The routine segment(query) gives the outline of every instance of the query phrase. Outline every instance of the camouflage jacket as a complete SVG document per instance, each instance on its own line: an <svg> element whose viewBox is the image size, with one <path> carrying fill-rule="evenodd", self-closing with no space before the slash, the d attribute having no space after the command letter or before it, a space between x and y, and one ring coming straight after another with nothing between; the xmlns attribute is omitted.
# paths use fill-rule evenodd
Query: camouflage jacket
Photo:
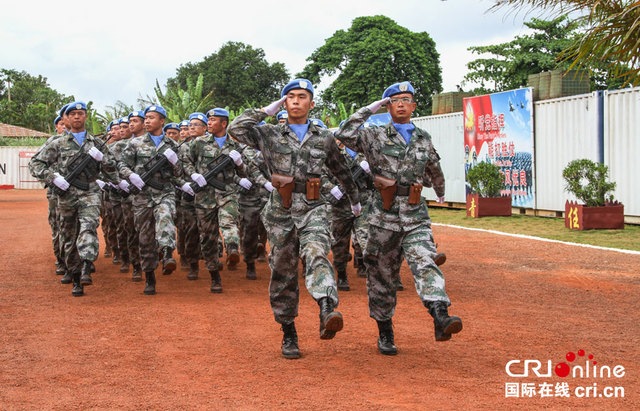
<svg viewBox="0 0 640 411"><path fill-rule="evenodd" d="M335 142L333 135L330 131L310 124L302 143L286 123L277 125L264 124L260 126L256 125L267 116L265 112L250 109L234 119L229 128L229 133L242 142L261 151L270 173L277 173L289 176L293 176L296 182L303 183L310 178L319 178L323 180L328 178L327 170L337 177L351 203L355 204L359 202L358 192L345 160ZM289 213L298 217L304 215L312 208L327 204L323 195L319 200L307 201L306 194L294 192L292 196L292 206L286 211L281 205L283 200L275 189L271 194L270 201L271 207L282 213Z"/></svg>
<svg viewBox="0 0 640 411"><path fill-rule="evenodd" d="M240 189L239 194L239 204L247 206L254 206L263 205L270 194L268 190L263 185L270 180L270 175L261 152L250 147L246 147L242 154L244 163L246 164L248 177L251 182L252 186L250 190Z"/></svg>
<svg viewBox="0 0 640 411"><path fill-rule="evenodd" d="M39 153L49 145L53 141L69 133L65 130L62 134L58 134L50 136L45 142L37 151L32 157L29 162L28 167L31 174L35 179L34 168L35 162L34 157L37 157ZM44 183L46 189L47 187L47 191L46 195L48 199L55 195L55 192L51 186L51 185Z"/></svg>
<svg viewBox="0 0 640 411"><path fill-rule="evenodd" d="M430 134L416 126L408 146L391 122L384 127L358 129L372 113L366 108L362 108L351 116L336 133L336 137L347 146L355 151L363 153L369 163L373 175L377 174L388 178L397 180L398 184L409 185L415 181L428 186L432 185L438 196L444 196L445 190L445 181L439 162L440 158L433 146ZM420 204L410 205L406 196L395 196L393 204L389 211L383 210L381 194L376 190L373 197L370 219L371 224L394 231L410 230L418 226L426 221L430 224L426 203L421 201Z"/></svg>
<svg viewBox="0 0 640 411"><path fill-rule="evenodd" d="M130 175L134 172L141 176L146 172L145 166L157 154L161 155L166 149L170 148L178 155L177 143L165 136L157 147L147 132L139 137L133 137L129 139L121 155L120 161L118 163L118 170L121 177L128 180ZM163 190L158 190L146 184L140 193L134 196L133 202L134 206L153 206L159 203L161 199L168 195L175 198L175 186L181 186L185 183L182 177L182 168L179 161L174 167L169 162L164 169L159 171L153 177L155 180L163 184Z"/></svg>
<svg viewBox="0 0 640 411"><path fill-rule="evenodd" d="M228 136L222 148L220 148L212 135L204 135L197 138L190 142L188 150L185 156L184 169L187 178L191 180L190 176L194 173L198 173L204 175L224 157L218 158L221 155L227 155L231 150L242 151L242 146ZM195 197L195 206L201 208L212 208L220 206L228 201L228 196L237 196L239 188L238 183L242 177L246 177L247 173L245 163L237 167L232 161L229 166L222 172L218 174L217 180L225 184L225 190L218 190L208 183Z"/></svg>
<svg viewBox="0 0 640 411"><path fill-rule="evenodd" d="M190 144L195 138L189 137L179 148L178 156L180 159L180 166L182 170L183 177L186 182L191 182L190 175L185 169L185 166L188 162L188 155ZM176 187L176 205L187 206L193 207L194 201L194 197L191 196L183 192L181 188Z"/></svg>
<svg viewBox="0 0 640 411"><path fill-rule="evenodd" d="M73 161L77 159L80 152L87 153L91 147L98 147L103 145L103 140L87 133L81 147L71 133L51 137L49 141L33 156L30 162L30 169L33 176L48 186L53 187L54 173L58 173L63 177L68 175L70 171L69 167ZM70 185L66 195L59 197L60 205L69 205L76 204L77 199L87 193L101 192L95 180L101 177L110 182L118 183L119 179L117 175L115 159L107 146L103 146L99 150L104 154L101 163L92 159L79 178L89 183L89 190L85 191Z"/></svg>

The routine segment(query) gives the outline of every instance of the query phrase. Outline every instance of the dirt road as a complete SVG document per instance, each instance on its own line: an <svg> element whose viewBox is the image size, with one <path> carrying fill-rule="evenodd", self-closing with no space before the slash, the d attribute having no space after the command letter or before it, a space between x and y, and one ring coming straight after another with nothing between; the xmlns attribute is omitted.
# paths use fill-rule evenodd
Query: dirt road
<svg viewBox="0 0 640 411"><path fill-rule="evenodd" d="M222 272L224 294L210 294L207 276L191 282L180 269L169 276L159 275L157 296L143 296L144 283L134 283L105 257L99 257L93 286L85 287L86 296L73 299L70 285L61 285L55 274L44 191L0 190L0 409L149 409L270 408L407 409L580 407L640 409L639 387L640 293L640 256L554 244L435 226L435 238L449 259L443 267L452 304L450 312L463 318L464 330L448 342L434 342L432 319L417 298L406 263L401 274L406 290L400 293L394 321L398 356L381 356L376 349L377 327L368 314L365 282L348 266L352 291L339 293L345 328L331 341L318 339L318 307L303 287L297 325L303 358L293 361L280 356L281 331L273 319L268 300L268 265L258 262L258 281L244 280L244 269ZM590 371L623 366L623 377L560 377L552 370L561 362L584 368L588 359ZM530 369L528 377L508 376L505 367L512 360L540 360L539 378ZM605 398L605 387L623 387L625 398ZM507 383L516 383L519 398L509 397ZM511 374L523 374L523 362L510 366ZM565 356L583 349L585 353L569 363ZM522 386L536 389L533 397L522 396ZM564 382L570 397L559 397ZM552 364L551 376L545 376L549 360Z"/></svg>

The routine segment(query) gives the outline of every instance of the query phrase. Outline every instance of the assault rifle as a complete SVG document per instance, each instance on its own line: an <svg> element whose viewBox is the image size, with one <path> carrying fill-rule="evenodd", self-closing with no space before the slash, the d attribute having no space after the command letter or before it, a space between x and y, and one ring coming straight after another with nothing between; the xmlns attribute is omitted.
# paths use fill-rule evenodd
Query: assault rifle
<svg viewBox="0 0 640 411"><path fill-rule="evenodd" d="M165 185L153 178L156 173L164 169L167 165L171 165L169 161L163 153L164 152L159 152L145 163L143 167L146 171L139 176L145 184L155 189L160 190L164 188ZM142 191L132 184L129 187L130 194L136 195ZM169 146L178 156L178 150L188 139L184 139L175 149Z"/></svg>
<svg viewBox="0 0 640 411"><path fill-rule="evenodd" d="M69 173L67 175L63 176L69 184L81 190L86 191L89 189L89 182L79 179L80 176L91 163L96 161L88 153L83 150L84 146L83 145L70 162L68 166ZM69 190L63 190L56 186L54 186L54 192L60 196L64 196ZM101 151L112 137L110 135L97 149Z"/></svg>
<svg viewBox="0 0 640 411"><path fill-rule="evenodd" d="M233 159L227 154L219 154L211 163L215 165L207 171L203 176L207 183L208 184L221 191L226 191L226 185L224 182L217 179L217 175L222 172L223 174L223 178L226 179L226 170L230 164L233 164ZM190 185L195 194L201 191L205 188L201 187L195 182L191 182ZM246 147L246 146L237 151L241 154Z"/></svg>
<svg viewBox="0 0 640 411"><path fill-rule="evenodd" d="M368 188L367 180L368 178L367 174L364 170L359 164L356 164L351 167L351 173L354 180L359 190L364 190Z"/></svg>

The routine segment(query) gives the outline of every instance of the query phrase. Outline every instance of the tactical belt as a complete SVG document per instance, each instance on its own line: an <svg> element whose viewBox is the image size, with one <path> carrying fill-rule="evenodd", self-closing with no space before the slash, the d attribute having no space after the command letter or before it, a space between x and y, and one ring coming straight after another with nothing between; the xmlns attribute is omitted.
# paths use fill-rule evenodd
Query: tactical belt
<svg viewBox="0 0 640 411"><path fill-rule="evenodd" d="M411 186L409 185L404 185L398 184L397 187L396 195L399 196L408 196L410 193Z"/></svg>
<svg viewBox="0 0 640 411"><path fill-rule="evenodd" d="M294 183L294 187L293 192L298 193L305 193L307 192L306 187L306 182L295 181Z"/></svg>

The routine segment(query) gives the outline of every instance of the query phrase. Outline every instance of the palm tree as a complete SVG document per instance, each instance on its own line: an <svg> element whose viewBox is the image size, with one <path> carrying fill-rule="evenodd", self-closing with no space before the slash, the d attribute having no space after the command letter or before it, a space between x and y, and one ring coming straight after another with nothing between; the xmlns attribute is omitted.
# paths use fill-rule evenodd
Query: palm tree
<svg viewBox="0 0 640 411"><path fill-rule="evenodd" d="M150 98L148 95L146 99L141 99L140 102L146 105L157 104L161 105L167 111L167 119L172 122L179 122L188 118L189 114L196 112L204 112L212 107L213 101L213 92L211 91L203 97L203 75L200 73L194 85L192 78L187 78L186 82L187 88L185 91L178 87L168 89L164 94L157 80L154 89L156 95L156 99Z"/></svg>
<svg viewBox="0 0 640 411"><path fill-rule="evenodd" d="M586 28L585 34L581 41L572 45L564 51L559 58L564 61L573 61L572 67L589 67L590 63L597 61L610 61L608 69L613 73L615 77L624 78L626 83L635 86L640 85L640 1L619 0L497 0L490 10L511 6L516 10L530 7L541 8L554 14L560 15L574 13L581 13L577 20L584 24Z"/></svg>

